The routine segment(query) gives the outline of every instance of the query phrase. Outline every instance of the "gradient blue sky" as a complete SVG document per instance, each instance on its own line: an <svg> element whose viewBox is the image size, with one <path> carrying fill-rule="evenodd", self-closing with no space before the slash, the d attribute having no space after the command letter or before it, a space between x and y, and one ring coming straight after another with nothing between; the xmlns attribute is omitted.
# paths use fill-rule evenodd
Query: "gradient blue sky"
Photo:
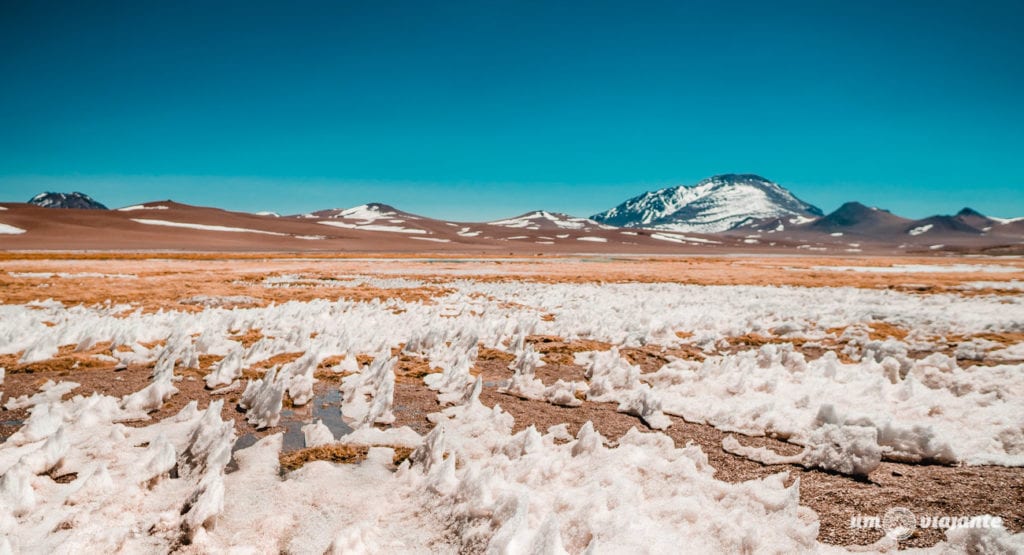
<svg viewBox="0 0 1024 555"><path fill-rule="evenodd" d="M0 5L0 201L22 201L42 190L81 190L112 206L166 198L239 210L293 212L378 201L433 216L476 221L542 207L585 216L649 189L694 182L716 173L749 172L766 176L827 211L852 198L910 216L954 212L966 204L996 216L1024 216L1024 2L955 1L659 2L431 2L89 1L1 0Z"/></svg>

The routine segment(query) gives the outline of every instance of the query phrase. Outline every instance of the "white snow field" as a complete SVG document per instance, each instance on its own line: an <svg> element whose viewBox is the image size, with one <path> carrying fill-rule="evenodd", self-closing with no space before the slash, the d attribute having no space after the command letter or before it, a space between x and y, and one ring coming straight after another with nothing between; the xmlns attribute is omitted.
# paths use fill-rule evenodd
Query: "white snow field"
<svg viewBox="0 0 1024 555"><path fill-rule="evenodd" d="M912 352L941 350L949 337L1024 330L1024 297L1003 295L911 294L881 289L682 285L662 283L572 284L450 279L433 302L317 300L247 308L204 300L201 311L143 311L128 305L67 306L55 301L0 305L0 354L19 354L22 364L47 360L68 344L82 349L109 340L113 355L126 364L154 364L150 385L123 397L77 394L73 380L47 384L35 395L4 399L7 408L30 408L30 416L0 447L0 553L113 552L276 553L492 552L497 553L789 553L846 551L818 541L818 515L799 501L800 480L788 486L786 471L738 484L719 480L700 446L677 447L663 431L676 416L733 433L723 444L725 450L758 460L782 462L858 476L869 475L883 460L935 464L1024 466L1024 367L1021 349L978 339L957 356L969 361L1003 350L1006 364L978 365L937 353L914 359ZM224 396L200 411L194 400L174 416L130 427L179 393L182 369L197 368L199 355L223 356L204 379L213 392L242 391L239 407L258 428L277 424L286 400L297 407L311 402L315 367L328 357L346 356L334 371L348 373L341 382L342 413L354 431L338 438L322 423L303 428L308 445L350 444L412 447L412 457L393 467L393 447L373 447L358 465L314 461L286 474L278 467L283 437L276 433L231 453L240 430L220 417ZM586 400L617 403L618 411L638 416L637 428L612 442L586 423L573 437L564 425L513 432L513 416L479 401L482 381L469 373L481 347L514 354L513 374L498 390L569 408ZM424 377L424 386L436 392L442 408L428 417L433 430L422 436L408 427L394 427L395 347L424 357L443 371ZM533 334L609 342L613 349L575 354L587 380L544 384L534 372L545 363L524 338ZM1024 535L993 529L953 529L930 552L1023 552ZM656 372L641 373L617 349L650 344L697 347L708 355L703 362L672 358ZM773 435L805 448L792 458L745 446L743 436ZM785 340L814 344L842 337L846 363L830 352L812 362ZM783 342L745 350L730 349L727 338L753 333L774 335ZM281 353L305 354L250 381L242 370ZM872 340L867 326L880 321L913 331L904 339ZM381 288L438 285L413 279L360 277L358 282ZM268 277L266 287L302 286L303 275ZM230 338L257 329L263 336L248 347ZM897 541L885 538L867 550L893 550ZM355 354L375 357L360 369ZM49 476L76 474L67 484Z"/></svg>

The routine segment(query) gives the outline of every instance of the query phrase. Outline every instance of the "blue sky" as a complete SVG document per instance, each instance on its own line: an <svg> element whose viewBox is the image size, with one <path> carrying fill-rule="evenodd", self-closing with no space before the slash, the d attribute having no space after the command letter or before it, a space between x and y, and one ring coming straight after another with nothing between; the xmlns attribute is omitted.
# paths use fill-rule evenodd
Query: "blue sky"
<svg viewBox="0 0 1024 555"><path fill-rule="evenodd" d="M378 201L433 216L476 221L541 208L584 215L608 208L645 190L695 182L714 173L760 173L827 211L852 198L910 216L954 212L966 204L995 216L1024 216L1024 2L760 2L549 2L531 1L421 2L100 1L62 2L6 0L0 11L0 201L23 201L41 190L81 190L112 206L165 198L238 210L293 212Z"/></svg>

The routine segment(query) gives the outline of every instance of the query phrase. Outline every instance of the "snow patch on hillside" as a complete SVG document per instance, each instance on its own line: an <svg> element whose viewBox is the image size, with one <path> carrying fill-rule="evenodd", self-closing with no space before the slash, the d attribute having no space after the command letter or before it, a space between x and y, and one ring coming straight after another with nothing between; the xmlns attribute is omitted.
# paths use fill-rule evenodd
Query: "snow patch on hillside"
<svg viewBox="0 0 1024 555"><path fill-rule="evenodd" d="M288 236L284 233L261 230L214 225L191 223L149 219L141 219L131 218L134 222L146 225L160 226L191 229L207 231L229 232L240 233L252 233L277 236Z"/></svg>
<svg viewBox="0 0 1024 555"><path fill-rule="evenodd" d="M0 234L10 234L8 235L22 234L26 232L26 230L13 226L6 224L0 223Z"/></svg>

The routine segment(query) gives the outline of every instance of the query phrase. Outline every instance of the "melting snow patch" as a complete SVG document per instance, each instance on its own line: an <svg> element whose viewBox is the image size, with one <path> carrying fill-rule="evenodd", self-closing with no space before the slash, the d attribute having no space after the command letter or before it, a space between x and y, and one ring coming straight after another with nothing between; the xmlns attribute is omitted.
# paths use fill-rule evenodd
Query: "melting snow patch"
<svg viewBox="0 0 1024 555"><path fill-rule="evenodd" d="M203 295L197 295L182 300L181 303L188 305L198 305L206 307L225 307L229 308L238 306L259 304L259 300L253 297L245 295L217 296Z"/></svg>
<svg viewBox="0 0 1024 555"><path fill-rule="evenodd" d="M117 209L117 211L121 211L123 212L127 211L148 210L166 210L170 208L165 205L154 205L150 206L142 205L134 205Z"/></svg>
<svg viewBox="0 0 1024 555"><path fill-rule="evenodd" d="M814 266L807 269L818 271L846 271L866 273L1015 273L1024 272L1024 269L1011 266L999 265L967 264L937 265L910 264L912 265L875 266Z"/></svg>
<svg viewBox="0 0 1024 555"><path fill-rule="evenodd" d="M26 232L25 230L17 227L6 224L0 223L0 234L10 234L8 235L22 234Z"/></svg>
<svg viewBox="0 0 1024 555"><path fill-rule="evenodd" d="M961 290L977 290L992 289L1008 291L1024 291L1024 281L1014 280L1004 282L998 281L979 281L965 282L954 288Z"/></svg>
<svg viewBox="0 0 1024 555"><path fill-rule="evenodd" d="M356 229L370 231L389 232L411 234L426 234L427 230L415 228L409 228L400 226L379 224L357 224L333 220L329 221L324 220L316 222L319 224L348 229Z"/></svg>
<svg viewBox="0 0 1024 555"><path fill-rule="evenodd" d="M720 242L707 239L676 234L660 233L652 233L651 238L659 240L680 243L718 244L720 244Z"/></svg>
<svg viewBox="0 0 1024 555"><path fill-rule="evenodd" d="M598 242L605 243L607 242L607 239L603 237L583 236L585 237L578 237L577 240L582 241Z"/></svg>
<svg viewBox="0 0 1024 555"><path fill-rule="evenodd" d="M209 231L249 233L253 233L277 236L287 236L287 234L283 233L252 229L213 225L179 222L149 219L139 219L133 218L132 221L140 224L182 228Z"/></svg>
<svg viewBox="0 0 1024 555"><path fill-rule="evenodd" d="M910 229L907 233L910 235L915 236L923 234L927 232L933 228L933 224L925 224L927 225L920 226Z"/></svg>

